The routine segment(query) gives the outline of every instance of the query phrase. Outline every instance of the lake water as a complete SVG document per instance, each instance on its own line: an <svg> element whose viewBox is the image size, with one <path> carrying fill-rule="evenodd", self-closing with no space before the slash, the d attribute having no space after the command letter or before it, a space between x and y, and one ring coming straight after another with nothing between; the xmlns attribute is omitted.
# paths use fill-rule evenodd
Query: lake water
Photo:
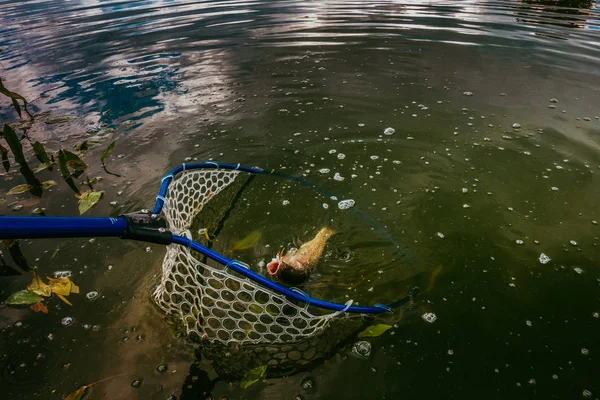
<svg viewBox="0 0 600 400"><path fill-rule="evenodd" d="M153 206L161 176L181 162L213 160L274 169L303 178L343 198L355 199L357 215L324 208L305 187L282 190L267 181L252 183L241 204L233 209L215 242L217 251L243 260L256 270L280 248L304 242L327 220L337 230L318 269L304 289L312 295L341 303L351 298L363 304L391 303L419 287L413 303L373 323L390 323L393 328L371 341L372 351L368 358L353 357L347 344L310 367L287 376L270 376L246 389L219 373L210 357L196 355L197 346L171 327L149 297L159 278L165 246L110 239L52 239L19 241L27 265L3 246L0 301L32 281L27 266L37 266L42 276L69 269L82 293L69 296L71 307L54 297L47 301L48 315L0 304L0 390L9 399L61 399L81 386L116 376L93 387L86 399L114 399L364 399L557 399L600 398L598 354L600 350L600 249L600 3L593 1L227 1L1 0L0 5L0 74L6 87L26 97L37 116L26 135L50 149L68 148L102 132L104 141L86 152L87 176L104 178L93 187L106 193L87 216L115 216ZM55 180L59 184L37 196L30 193L7 195L8 190L26 181L15 167L0 179L2 215L27 215L40 206L47 215L78 215L78 202L56 168L36 173L40 181ZM233 251L234 244L256 230L262 235L253 250ZM99 161L110 135L117 141L106 167L122 177L106 174ZM0 99L2 122L16 122L16 115L6 98ZM25 137L24 147L32 168L38 164ZM423 320L426 312L438 317L433 323Z"/></svg>

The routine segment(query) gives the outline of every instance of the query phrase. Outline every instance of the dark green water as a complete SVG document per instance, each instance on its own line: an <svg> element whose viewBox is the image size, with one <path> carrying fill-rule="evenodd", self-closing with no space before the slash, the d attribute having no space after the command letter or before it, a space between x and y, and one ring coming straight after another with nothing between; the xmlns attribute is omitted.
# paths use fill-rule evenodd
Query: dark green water
<svg viewBox="0 0 600 400"><path fill-rule="evenodd" d="M373 352L367 360L352 357L346 348L304 372L260 382L245 390L218 378L208 358L193 366L195 346L169 327L149 296L159 277L165 247L111 239L23 240L19 245L27 260L44 274L70 269L82 293L70 296L72 308L54 298L48 302L49 315L0 305L0 390L10 399L60 399L80 386L114 375L125 374L94 387L86 399L134 399L199 398L262 399L396 399L563 399L598 398L600 307L599 297L600 175L600 5L596 2L433 2L105 1L0 1L0 74L6 86L28 98L39 116L27 135L51 148L69 147L107 128L115 128L116 146L108 164L121 178L104 173L99 160L104 144L88 151L88 175L104 177L96 186L106 197L85 215L112 216L152 206L163 173L189 159L212 160L278 169L304 178L343 198L351 198L366 218L321 207L323 202L301 187L282 190L272 182L256 181L232 212L214 247L253 266L270 259L277 248L306 241L324 221L332 220L339 233L306 290L323 299L341 301L351 298L364 304L393 302L417 285L421 288L413 306L393 316L394 329L371 341ZM77 200L55 170L37 173L39 181L54 180L60 183L37 199L29 193L10 197L6 192L25 181L15 167L0 180L2 215L29 215L35 207L46 207L46 215L77 215ZM31 272L21 270L3 247L3 258L17 275L0 277L0 302L30 282ZM233 253L231 245L256 229L263 235L255 250ZM0 98L2 122L16 120L9 102ZM67 115L75 118L66 124L46 124L50 118ZM314 379L314 389L301 389L305 377ZM433 324L422 320L425 312L438 316ZM84 297L91 290L101 293L94 301ZM60 324L64 316L75 319L69 327ZM538 260L542 252L552 260L544 265ZM130 386L134 379L143 379L139 389ZM166 362L168 372L155 371Z"/></svg>

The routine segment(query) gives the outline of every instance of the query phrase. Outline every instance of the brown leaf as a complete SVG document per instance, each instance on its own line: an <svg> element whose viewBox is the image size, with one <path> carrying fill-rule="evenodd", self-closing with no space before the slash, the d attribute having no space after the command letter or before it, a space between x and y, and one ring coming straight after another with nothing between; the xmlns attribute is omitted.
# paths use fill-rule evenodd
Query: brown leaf
<svg viewBox="0 0 600 400"><path fill-rule="evenodd" d="M66 396L63 400L78 400L82 399L86 392L86 390L98 384L113 378L125 375L127 375L123 373L118 375L112 376L95 382L88 385L81 386L80 388Z"/></svg>
<svg viewBox="0 0 600 400"><path fill-rule="evenodd" d="M87 385L81 387L74 392L73 392L66 396L63 400L78 400L82 399L85 394L87 389L93 385Z"/></svg>
<svg viewBox="0 0 600 400"><path fill-rule="evenodd" d="M39 302L31 305L30 304L30 309L34 311L35 312L43 312L44 314L48 314L48 308L43 303Z"/></svg>

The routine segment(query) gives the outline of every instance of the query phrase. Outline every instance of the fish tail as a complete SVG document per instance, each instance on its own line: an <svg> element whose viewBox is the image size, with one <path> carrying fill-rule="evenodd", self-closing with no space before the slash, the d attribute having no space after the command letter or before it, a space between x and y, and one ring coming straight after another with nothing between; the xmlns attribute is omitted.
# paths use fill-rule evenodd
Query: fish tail
<svg viewBox="0 0 600 400"><path fill-rule="evenodd" d="M334 228L328 227L327 226L322 228L321 229L319 233L319 234L329 238L335 234Z"/></svg>

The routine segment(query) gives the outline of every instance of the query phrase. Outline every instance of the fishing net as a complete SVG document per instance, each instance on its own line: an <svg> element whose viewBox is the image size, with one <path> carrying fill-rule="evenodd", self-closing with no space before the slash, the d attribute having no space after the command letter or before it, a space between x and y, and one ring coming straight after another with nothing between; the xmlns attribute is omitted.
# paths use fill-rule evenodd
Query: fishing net
<svg viewBox="0 0 600 400"><path fill-rule="evenodd" d="M181 245L169 245L162 266L162 278L154 293L155 301L162 310L181 319L189 336L224 344L296 343L321 333L332 319L343 312L327 312L287 298L229 269L225 266L207 259L201 254ZM203 225L200 212L210 210L210 199L214 202L232 201L240 186L226 193L240 175L248 175L234 170L203 170L188 170L175 176L169 186L164 201L163 211L169 230L174 234L193 239L193 229Z"/></svg>

